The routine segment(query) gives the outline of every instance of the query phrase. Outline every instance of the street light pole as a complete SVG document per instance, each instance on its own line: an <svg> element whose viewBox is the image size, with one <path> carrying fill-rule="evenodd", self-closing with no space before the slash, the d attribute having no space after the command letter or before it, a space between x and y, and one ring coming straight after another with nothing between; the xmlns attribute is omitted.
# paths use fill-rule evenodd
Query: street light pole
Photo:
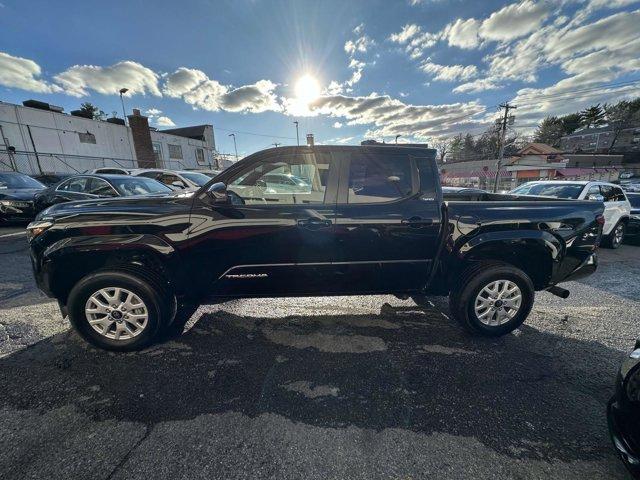
<svg viewBox="0 0 640 480"><path fill-rule="evenodd" d="M298 147L300 145L299 140L299 122L297 121L292 122L295 124L296 130L296 137Z"/></svg>
<svg viewBox="0 0 640 480"><path fill-rule="evenodd" d="M399 134L395 136L395 143L397 146L398 140L398 138L402 136L402 135Z"/></svg>
<svg viewBox="0 0 640 480"><path fill-rule="evenodd" d="M234 146L236 161L238 161L238 154L237 150L236 137L235 133L232 133L227 136L233 137Z"/></svg>
<svg viewBox="0 0 640 480"><path fill-rule="evenodd" d="M123 94L127 93L129 89L125 88L121 88L119 91L122 107L123 114L123 118L125 122L125 125L127 120L125 107L123 98Z"/></svg>

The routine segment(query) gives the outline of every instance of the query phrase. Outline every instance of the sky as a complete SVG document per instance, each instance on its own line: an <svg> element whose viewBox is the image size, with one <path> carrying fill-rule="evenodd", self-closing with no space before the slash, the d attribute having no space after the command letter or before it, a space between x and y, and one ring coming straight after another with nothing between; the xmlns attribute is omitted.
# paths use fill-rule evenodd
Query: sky
<svg viewBox="0 0 640 480"><path fill-rule="evenodd" d="M64 107L68 113L87 100L107 113L122 116L119 88L129 88L124 98L126 109L139 108L157 128L203 124L213 124L219 152L232 154L234 132L241 157L275 144L295 144L297 120L302 144L310 132L320 144L356 144L365 139L411 141L433 143L458 133L481 134L498 117L498 105L507 101L517 106L514 128L529 132L544 116L570 113L590 105L640 96L640 0L461 1L457 0L187 0L180 1L0 0L0 101L16 103L32 98Z"/></svg>

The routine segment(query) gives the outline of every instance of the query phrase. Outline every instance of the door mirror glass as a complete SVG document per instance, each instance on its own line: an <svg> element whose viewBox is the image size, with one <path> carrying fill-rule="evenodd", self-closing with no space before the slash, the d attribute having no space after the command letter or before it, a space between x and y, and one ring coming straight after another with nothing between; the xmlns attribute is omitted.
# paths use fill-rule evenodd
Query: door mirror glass
<svg viewBox="0 0 640 480"><path fill-rule="evenodd" d="M226 204L230 203L229 196L227 192L227 187L225 183L221 182L216 182L211 185L207 190L207 196L211 199L212 203L217 204Z"/></svg>

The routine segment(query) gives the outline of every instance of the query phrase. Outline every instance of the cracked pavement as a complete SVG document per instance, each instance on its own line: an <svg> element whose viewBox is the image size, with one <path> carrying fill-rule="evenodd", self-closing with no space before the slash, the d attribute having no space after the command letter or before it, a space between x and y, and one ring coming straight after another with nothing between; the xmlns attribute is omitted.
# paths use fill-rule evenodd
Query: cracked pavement
<svg viewBox="0 0 640 480"><path fill-rule="evenodd" d="M567 285L572 295L567 301L540 292L530 318L520 330L499 340L470 336L448 317L446 300L433 298L433 306L422 310L411 302L384 296L238 300L198 308L182 336L137 353L115 354L90 348L71 331L53 303L34 288L24 237L0 239L0 479L273 478L347 479L394 478L628 478L614 454L606 429L605 404L611 395L618 366L640 332L640 247L626 246L617 251L601 250L601 266L594 276Z"/></svg>

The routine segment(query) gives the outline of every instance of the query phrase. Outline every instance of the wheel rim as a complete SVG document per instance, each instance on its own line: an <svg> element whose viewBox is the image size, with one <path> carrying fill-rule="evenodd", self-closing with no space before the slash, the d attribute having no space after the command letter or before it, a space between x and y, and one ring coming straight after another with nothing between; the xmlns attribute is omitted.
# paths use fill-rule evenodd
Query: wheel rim
<svg viewBox="0 0 640 480"><path fill-rule="evenodd" d="M516 283L508 280L498 280L490 283L480 290L476 297L474 307L475 313L479 321L485 325L490 326L498 326L508 322L516 316L520 309L522 302L522 292Z"/></svg>
<svg viewBox="0 0 640 480"><path fill-rule="evenodd" d="M614 232L614 238L613 236L614 243L615 245L619 245L622 241L624 234L624 226L621 224L616 227L616 228Z"/></svg>
<svg viewBox="0 0 640 480"><path fill-rule="evenodd" d="M85 314L88 322L94 330L104 337L115 340L128 340L142 333L148 324L148 310L141 298L134 293L126 289L118 287L107 287L94 292L88 299L85 306Z"/></svg>

